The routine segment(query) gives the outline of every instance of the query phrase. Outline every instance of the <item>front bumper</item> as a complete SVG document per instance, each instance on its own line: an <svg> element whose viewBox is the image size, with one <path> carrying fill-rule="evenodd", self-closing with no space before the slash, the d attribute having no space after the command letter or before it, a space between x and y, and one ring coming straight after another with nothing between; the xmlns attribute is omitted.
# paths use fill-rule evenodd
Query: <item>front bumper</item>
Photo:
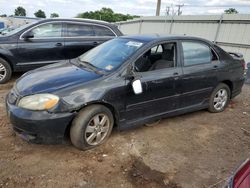
<svg viewBox="0 0 250 188"><path fill-rule="evenodd" d="M75 115L74 113L50 113L46 111L32 111L20 108L15 105L10 104L7 97L6 103L6 107L7 113L9 117L14 131L24 139L30 142L35 143L43 143L47 144L62 143L64 139L66 129L71 122Z"/></svg>

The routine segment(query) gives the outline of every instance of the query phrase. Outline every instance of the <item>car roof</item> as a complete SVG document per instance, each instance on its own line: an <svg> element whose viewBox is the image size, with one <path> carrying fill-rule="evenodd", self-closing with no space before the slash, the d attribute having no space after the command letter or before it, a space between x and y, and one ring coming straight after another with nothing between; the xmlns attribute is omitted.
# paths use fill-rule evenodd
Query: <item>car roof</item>
<svg viewBox="0 0 250 188"><path fill-rule="evenodd" d="M147 35L141 34L143 35L126 35L121 37L121 38L125 38L133 40L135 40L143 42L150 42L154 41L171 40L193 40L200 41L208 43L212 43L211 42L205 39L197 37L182 35L168 35L152 34L145 34Z"/></svg>
<svg viewBox="0 0 250 188"><path fill-rule="evenodd" d="M76 18L49 18L47 19L43 19L38 22L42 23L45 22L58 21L73 22L79 22L90 23L99 24L111 26L116 25L105 21L99 20L90 19Z"/></svg>

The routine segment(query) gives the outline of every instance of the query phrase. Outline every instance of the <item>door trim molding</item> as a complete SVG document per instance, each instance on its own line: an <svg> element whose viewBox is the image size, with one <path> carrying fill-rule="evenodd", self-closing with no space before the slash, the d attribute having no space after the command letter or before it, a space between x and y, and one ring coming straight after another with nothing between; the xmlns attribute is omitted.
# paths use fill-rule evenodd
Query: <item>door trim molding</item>
<svg viewBox="0 0 250 188"><path fill-rule="evenodd" d="M31 62L19 63L15 64L19 66L20 65L31 65L44 64L49 64L56 63L61 60L56 60L58 61L54 60L52 61L41 61Z"/></svg>

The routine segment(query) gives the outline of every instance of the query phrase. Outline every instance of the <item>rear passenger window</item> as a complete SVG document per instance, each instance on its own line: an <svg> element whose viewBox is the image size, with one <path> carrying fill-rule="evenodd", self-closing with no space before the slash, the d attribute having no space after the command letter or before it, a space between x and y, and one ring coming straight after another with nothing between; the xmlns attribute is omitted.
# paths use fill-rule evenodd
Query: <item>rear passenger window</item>
<svg viewBox="0 0 250 188"><path fill-rule="evenodd" d="M108 28L100 26L93 26L94 30L96 36L115 36L115 34Z"/></svg>
<svg viewBox="0 0 250 188"><path fill-rule="evenodd" d="M198 64L202 64L211 63L211 52L210 48L206 45L201 43L193 42L182 42L183 51L184 59L184 64L185 66L189 66Z"/></svg>
<svg viewBox="0 0 250 188"><path fill-rule="evenodd" d="M73 37L88 36L94 36L94 34L93 27L89 25L79 24L68 24L67 27L67 36L69 37Z"/></svg>

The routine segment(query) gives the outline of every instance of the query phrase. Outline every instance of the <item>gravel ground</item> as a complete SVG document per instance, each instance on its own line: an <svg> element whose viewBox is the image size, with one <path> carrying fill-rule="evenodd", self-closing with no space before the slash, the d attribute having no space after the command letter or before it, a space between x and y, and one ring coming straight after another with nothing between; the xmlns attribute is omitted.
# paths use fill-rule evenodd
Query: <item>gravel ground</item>
<svg viewBox="0 0 250 188"><path fill-rule="evenodd" d="M228 108L224 112L216 114L211 114L205 110L162 120L158 125L151 127L142 127L122 132L113 131L110 139L103 145L89 151L80 151L74 148L71 144L53 145L40 145L30 144L15 136L5 112L4 99L7 93L12 86L15 79L14 77L11 83L0 86L0 187L116 187L140 187L195 188L220 187L226 182L224 181L241 162L250 156L250 86L245 85L242 93L231 102Z"/></svg>

